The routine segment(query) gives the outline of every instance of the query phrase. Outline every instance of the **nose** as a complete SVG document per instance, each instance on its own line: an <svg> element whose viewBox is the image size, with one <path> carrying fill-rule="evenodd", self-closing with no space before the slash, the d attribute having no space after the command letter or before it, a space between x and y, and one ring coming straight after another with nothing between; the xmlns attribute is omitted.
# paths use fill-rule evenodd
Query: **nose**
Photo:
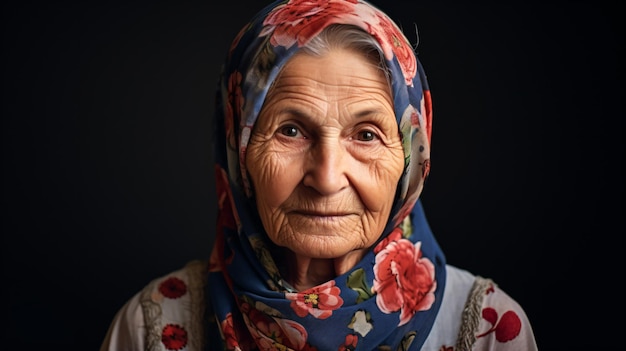
<svg viewBox="0 0 626 351"><path fill-rule="evenodd" d="M349 159L347 150L342 146L340 141L325 141L323 142L318 142L310 151L307 156L306 171L303 181L304 185L314 189L319 193L323 195L329 195L340 191L349 185L349 180L347 172Z"/></svg>

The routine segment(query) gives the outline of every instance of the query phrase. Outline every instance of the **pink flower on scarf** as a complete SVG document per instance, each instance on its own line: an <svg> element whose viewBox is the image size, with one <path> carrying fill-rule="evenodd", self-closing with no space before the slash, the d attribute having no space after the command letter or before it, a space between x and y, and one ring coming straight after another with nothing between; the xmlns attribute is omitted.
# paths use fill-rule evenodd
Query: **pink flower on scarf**
<svg viewBox="0 0 626 351"><path fill-rule="evenodd" d="M283 46L287 49L297 43L299 47L307 42L330 24L337 23L337 18L342 17L353 17L354 24L363 22L355 11L356 0L345 1L341 0L320 1L306 0L292 0L273 9L271 13L267 16L263 23L266 27L261 31L260 36L264 36L272 32L270 43L275 46Z"/></svg>
<svg viewBox="0 0 626 351"><path fill-rule="evenodd" d="M261 31L260 36L265 36L271 33L270 43L275 46L282 46L288 49L295 44L302 46L329 25L337 23L351 24L362 28L377 38L382 47L386 59L391 60L395 54L399 63L407 85L411 86L417 70L417 63L412 46L408 42L399 28L386 17L367 4L361 3L355 0L335 0L325 1L303 0L293 0L278 6L267 16L263 23L265 28Z"/></svg>
<svg viewBox="0 0 626 351"><path fill-rule="evenodd" d="M350 334L346 335L344 344L339 346L338 351L346 351L355 350L358 342L358 336L355 334Z"/></svg>
<svg viewBox="0 0 626 351"><path fill-rule="evenodd" d="M389 245L391 242L400 240L402 237L402 230L398 228L396 228L380 242L376 246L373 251L376 255L377 254Z"/></svg>
<svg viewBox="0 0 626 351"><path fill-rule="evenodd" d="M296 293L286 293L285 297L292 301L291 306L298 316L303 317L309 314L319 319L326 319L332 315L332 311L337 309L343 305L343 300L340 296L340 289L336 287L334 281L330 281L324 284Z"/></svg>
<svg viewBox="0 0 626 351"><path fill-rule="evenodd" d="M370 34L376 37L381 44L386 58L389 60L395 55L399 63L405 79L405 84L409 86L414 86L412 81L416 74L417 70L417 61L413 49L407 41L405 37L398 27L391 22L387 17L377 14L378 20L377 25L371 27Z"/></svg>
<svg viewBox="0 0 626 351"><path fill-rule="evenodd" d="M435 299L434 292L436 288L436 283L434 279L435 271L434 266L428 258L422 258L421 242L414 244L404 238L390 243L376 255L374 269L375 277L372 291L377 294L376 301L379 308L385 313L391 313L400 311L400 319L399 326L407 323L417 311L429 310Z"/></svg>
<svg viewBox="0 0 626 351"><path fill-rule="evenodd" d="M308 335L304 327L300 324L294 321L279 317L279 312L264 305L259 303L254 307L247 303L243 303L241 309L243 313L244 320L257 346L262 350L283 350L285 347L296 350L302 350L306 348Z"/></svg>

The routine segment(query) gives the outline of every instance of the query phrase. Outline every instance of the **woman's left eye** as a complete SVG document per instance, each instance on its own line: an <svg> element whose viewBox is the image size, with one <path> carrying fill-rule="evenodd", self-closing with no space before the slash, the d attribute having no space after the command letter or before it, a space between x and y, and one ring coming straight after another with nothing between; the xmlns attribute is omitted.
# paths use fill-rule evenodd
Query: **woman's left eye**
<svg viewBox="0 0 626 351"><path fill-rule="evenodd" d="M375 140L378 136L377 134L370 130L361 130L363 131L359 131L356 136L356 139L360 141L371 141Z"/></svg>

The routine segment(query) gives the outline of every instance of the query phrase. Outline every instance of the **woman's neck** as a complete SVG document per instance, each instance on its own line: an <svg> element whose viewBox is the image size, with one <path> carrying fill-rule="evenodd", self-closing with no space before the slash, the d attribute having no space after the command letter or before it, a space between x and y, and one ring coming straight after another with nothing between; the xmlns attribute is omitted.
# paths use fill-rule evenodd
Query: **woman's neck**
<svg viewBox="0 0 626 351"><path fill-rule="evenodd" d="M296 290L301 291L317 286L335 278L336 277L345 273L352 268L361 260L364 255L366 250L359 250L350 252L344 256L330 259L326 258L314 258L298 255L290 251L287 256L285 278Z"/></svg>

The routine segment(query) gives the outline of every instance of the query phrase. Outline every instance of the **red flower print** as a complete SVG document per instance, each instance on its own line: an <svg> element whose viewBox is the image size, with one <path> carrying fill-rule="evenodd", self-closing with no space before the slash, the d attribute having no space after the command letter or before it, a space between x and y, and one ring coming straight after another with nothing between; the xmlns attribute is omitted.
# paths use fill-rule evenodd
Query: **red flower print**
<svg viewBox="0 0 626 351"><path fill-rule="evenodd" d="M452 346L448 346L442 345L440 349L438 350L441 351L454 351L454 347Z"/></svg>
<svg viewBox="0 0 626 351"><path fill-rule="evenodd" d="M381 45L386 58L390 61L395 54L399 63L407 85L413 86L412 80L415 76L417 69L417 62L412 48L398 27L387 17L375 11L373 7L354 0L335 0L325 1L303 0L293 0L276 7L264 20L264 27L259 36L265 36L271 34L270 43L275 46L282 46L288 49L295 44L302 46L323 29L331 24L338 23L352 24L360 27L367 31L375 37Z"/></svg>
<svg viewBox="0 0 626 351"><path fill-rule="evenodd" d="M186 332L184 328L178 325L174 324L167 324L162 331L162 336L161 340L167 350L180 350L186 346L188 337Z"/></svg>
<svg viewBox="0 0 626 351"><path fill-rule="evenodd" d="M490 333L495 332L495 337L498 342L506 342L512 340L518 336L521 330L521 321L518 315L513 311L508 311L503 314L498 322L498 312L494 309L489 307L483 309L482 314L483 319L487 320L493 326L488 330L481 334L477 335L477 338L483 337Z"/></svg>
<svg viewBox="0 0 626 351"><path fill-rule="evenodd" d="M405 79L405 84L410 86L414 85L412 81L416 74L417 70L417 62L412 48L399 28L385 16L377 14L378 20L375 26L370 27L370 33L377 38L382 47L386 57L389 61L395 54Z"/></svg>
<svg viewBox="0 0 626 351"><path fill-rule="evenodd" d="M175 277L171 277L161 282L158 288L159 292L164 296L171 299L175 299L181 297L187 292L187 288L185 283L180 279Z"/></svg>
<svg viewBox="0 0 626 351"><path fill-rule="evenodd" d="M431 94L429 90L425 90L422 97L421 102L421 108L422 114L426 120L424 121L427 137L429 142L431 141L432 127L432 101Z"/></svg>
<svg viewBox="0 0 626 351"><path fill-rule="evenodd" d="M269 307L257 302L258 308L253 307L247 303L243 303L240 310L243 312L244 320L256 343L261 350L281 350L285 347L297 350L301 350L306 347L306 342L308 334L304 327L297 322L279 317L279 312L274 310Z"/></svg>
<svg viewBox="0 0 626 351"><path fill-rule="evenodd" d="M382 250L389 245L390 242L400 240L402 237L402 230L398 228L395 228L391 233L380 242L376 246L373 251L376 255L377 254Z"/></svg>
<svg viewBox="0 0 626 351"><path fill-rule="evenodd" d="M232 313L228 313L224 319L221 324L222 334L223 334L227 350L234 350L239 347L239 343L238 343L234 327Z"/></svg>
<svg viewBox="0 0 626 351"><path fill-rule="evenodd" d="M346 335L344 344L339 347L337 351L354 351L356 348L358 340L358 336L355 334L350 334Z"/></svg>
<svg viewBox="0 0 626 351"><path fill-rule="evenodd" d="M376 300L378 307L385 313L401 312L399 326L407 323L416 312L430 309L435 299L434 294L436 286L434 266L430 260L422 257L420 241L414 245L409 240L401 239L390 243L376 255L374 269L375 277L372 291L377 293Z"/></svg>
<svg viewBox="0 0 626 351"><path fill-rule="evenodd" d="M270 43L275 46L281 46L288 48L295 44L297 39L298 46L302 46L329 24L336 23L338 17L352 17L354 22L363 22L355 10L356 0L347 1L341 0L320 1L304 0L292 0L276 7L266 18L263 23L265 27L260 34L260 36L265 36L272 32Z"/></svg>
<svg viewBox="0 0 626 351"><path fill-rule="evenodd" d="M343 305L343 300L340 296L340 289L336 287L334 281L330 281L324 284L296 293L286 293L285 297L292 301L291 306L298 316L303 317L309 314L319 319L325 319L332 315L332 311L337 309Z"/></svg>

